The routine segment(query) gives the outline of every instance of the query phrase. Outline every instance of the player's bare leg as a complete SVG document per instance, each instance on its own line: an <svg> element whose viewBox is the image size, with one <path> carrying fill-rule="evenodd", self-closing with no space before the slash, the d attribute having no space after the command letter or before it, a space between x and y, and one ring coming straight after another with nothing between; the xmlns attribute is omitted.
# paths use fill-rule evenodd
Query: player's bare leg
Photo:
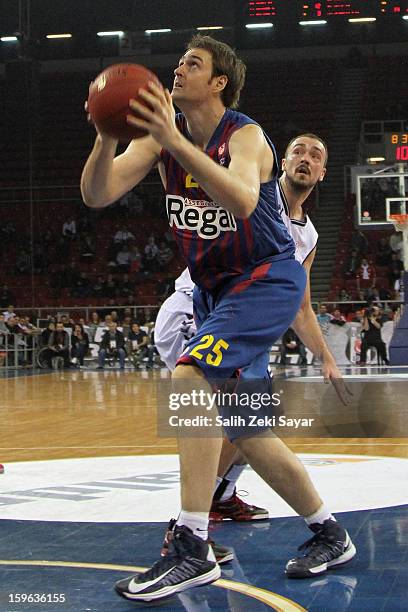
<svg viewBox="0 0 408 612"><path fill-rule="evenodd" d="M309 516L316 512L323 503L303 465L292 451L278 438L272 434L265 434L250 438L239 438L234 442L244 455L253 469L301 516Z"/></svg>
<svg viewBox="0 0 408 612"><path fill-rule="evenodd" d="M246 502L237 495L236 485L237 481L247 466L247 461L240 451L225 437L223 442L218 470L217 482L210 513L210 520L218 522L229 519L236 521L243 522L258 520L264 520L269 518L269 514L268 510Z"/></svg>
<svg viewBox="0 0 408 612"><path fill-rule="evenodd" d="M211 505L217 473L222 443L221 430L220 436L212 438L208 437L199 438L179 437L178 441L180 461L181 501L182 509L187 512L193 512L208 513ZM211 388L206 381L201 371L198 367L190 365L178 365L173 374L176 389L180 387L181 392L185 392L187 385L197 390L202 389L211 394Z"/></svg>
<svg viewBox="0 0 408 612"><path fill-rule="evenodd" d="M208 541L208 517L213 495L222 442L221 428L217 437L186 437L180 436L178 442L180 459L181 505L182 509L172 531L167 553L146 572L137 574L116 583L115 588L118 594L129 600L146 602L162 599L188 588L208 584L218 579L221 573L212 548ZM173 374L173 393L187 393L203 390L211 394L211 389L198 367L189 365L178 365Z"/></svg>

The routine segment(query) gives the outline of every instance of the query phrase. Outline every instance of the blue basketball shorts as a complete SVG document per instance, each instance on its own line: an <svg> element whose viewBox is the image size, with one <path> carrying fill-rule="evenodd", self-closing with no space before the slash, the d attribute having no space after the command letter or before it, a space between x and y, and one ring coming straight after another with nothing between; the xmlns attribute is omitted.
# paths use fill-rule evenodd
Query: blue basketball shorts
<svg viewBox="0 0 408 612"><path fill-rule="evenodd" d="M234 378L241 386L246 382L252 389L256 380L263 390L268 386L270 380L268 368L270 347L278 340L294 321L302 301L306 284L306 274L301 264L294 259L283 259L261 264L247 273L229 282L216 296L198 287L194 291L194 316L197 327L197 334L189 340L177 364L191 364L199 367L210 384L219 386ZM232 439L246 434L228 431L228 427L224 427L229 438ZM220 413L223 408L218 406Z"/></svg>

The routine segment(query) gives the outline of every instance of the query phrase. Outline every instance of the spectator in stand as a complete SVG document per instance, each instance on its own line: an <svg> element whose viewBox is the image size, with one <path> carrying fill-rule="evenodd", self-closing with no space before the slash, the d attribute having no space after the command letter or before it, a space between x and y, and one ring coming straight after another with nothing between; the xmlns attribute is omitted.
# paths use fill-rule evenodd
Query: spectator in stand
<svg viewBox="0 0 408 612"><path fill-rule="evenodd" d="M104 320L104 321L99 325L107 329L109 329L111 323L113 322L112 316L110 313L105 315Z"/></svg>
<svg viewBox="0 0 408 612"><path fill-rule="evenodd" d="M93 342L94 340L96 331L100 324L101 323L99 315L97 311L94 311L91 313L91 317L88 323L88 333L91 341Z"/></svg>
<svg viewBox="0 0 408 612"><path fill-rule="evenodd" d="M282 342L280 350L281 359L280 363L286 366L287 362L287 354L299 354L300 358L300 365L307 365L307 361L306 350L305 346L297 335L291 327L285 333L282 338Z"/></svg>
<svg viewBox="0 0 408 612"><path fill-rule="evenodd" d="M386 350L386 346L382 339L381 334L382 323L381 320L381 314L379 309L375 307L370 307L364 311L362 330L362 338L360 360L360 365L362 366L366 365L366 357L368 348L372 347L376 348L378 354L382 360L387 365L389 365Z"/></svg>
<svg viewBox="0 0 408 612"><path fill-rule="evenodd" d="M40 342L41 346L48 346L49 341L50 339L51 333L55 331L56 327L56 323L52 320L50 320L47 325L48 326L44 328L41 333Z"/></svg>
<svg viewBox="0 0 408 612"><path fill-rule="evenodd" d="M371 288L375 286L376 282L376 270L374 266L364 257L361 262L361 264L356 273L357 291L358 289L360 300L367 300L368 293Z"/></svg>
<svg viewBox="0 0 408 612"><path fill-rule="evenodd" d="M396 253L392 253L391 257L391 261L390 261L388 266L389 272L388 274L391 287L395 285L395 281L399 279L402 271L404 271L404 266L402 261L398 257Z"/></svg>
<svg viewBox="0 0 408 612"><path fill-rule="evenodd" d="M351 250L356 250L358 254L364 256L368 253L369 249L369 245L368 240L366 236L362 230L358 229L353 232L350 242Z"/></svg>
<svg viewBox="0 0 408 612"><path fill-rule="evenodd" d="M122 245L122 243L126 243L130 240L134 240L136 238L135 237L126 226L124 228L117 231L114 237L114 242L118 245Z"/></svg>
<svg viewBox="0 0 408 612"><path fill-rule="evenodd" d="M88 234L81 234L80 243L80 255L82 261L91 261L94 259L96 250L95 239Z"/></svg>
<svg viewBox="0 0 408 612"><path fill-rule="evenodd" d="M133 278L136 282L142 278L142 272L143 268L142 259L142 255L139 249L136 245L133 245L130 250L130 266L129 270Z"/></svg>
<svg viewBox="0 0 408 612"><path fill-rule="evenodd" d="M5 322L7 323L7 322L10 318L14 318L16 317L16 313L14 311L14 307L11 303L7 306L7 310L4 311L3 314L5 318Z"/></svg>
<svg viewBox="0 0 408 612"><path fill-rule="evenodd" d="M353 249L350 254L346 263L344 267L344 272L346 276L350 277L355 275L361 263L361 257L359 253L356 249Z"/></svg>
<svg viewBox="0 0 408 612"><path fill-rule="evenodd" d="M30 316L26 315L22 317L21 317L18 323L22 326L26 333L32 336L36 336L40 334L41 333L41 329L35 326L31 321Z"/></svg>
<svg viewBox="0 0 408 612"><path fill-rule="evenodd" d="M132 317L128 315L124 315L123 319L121 327L122 327L122 332L125 338L125 341L127 341L130 332L132 327Z"/></svg>
<svg viewBox="0 0 408 612"><path fill-rule="evenodd" d="M120 321L118 311L116 310L112 310L110 314L111 314L111 317L112 321L117 323L117 325L120 325Z"/></svg>
<svg viewBox="0 0 408 612"><path fill-rule="evenodd" d="M62 234L64 238L73 239L76 237L76 222L75 220L72 216L71 218L64 222L64 223L62 227Z"/></svg>
<svg viewBox="0 0 408 612"><path fill-rule="evenodd" d="M154 322L155 318L152 313L149 307L147 307L142 310L142 314L143 324L145 326L150 330L154 327Z"/></svg>
<svg viewBox="0 0 408 612"><path fill-rule="evenodd" d="M127 350L128 355L136 369L140 367L141 362L147 357L148 361L146 366L147 370L153 368L153 347L149 346L149 337L147 333L141 329L138 323L134 322L131 327L131 330L128 337Z"/></svg>
<svg viewBox="0 0 408 612"><path fill-rule="evenodd" d="M159 251L157 244L155 243L155 239L152 235L148 238L148 242L144 249L144 260L145 266L148 271L153 272L157 271L158 267L158 259L157 259Z"/></svg>
<svg viewBox="0 0 408 612"><path fill-rule="evenodd" d="M389 241L390 247L392 251L392 252L396 253L398 259L402 259L403 245L402 235L401 232L395 232L390 236Z"/></svg>
<svg viewBox="0 0 408 612"><path fill-rule="evenodd" d="M343 288L339 293L338 298L339 301L344 302L352 300L346 289Z"/></svg>
<svg viewBox="0 0 408 612"><path fill-rule="evenodd" d="M370 303L380 302L379 290L375 285L368 290L367 295L367 302Z"/></svg>
<svg viewBox="0 0 408 612"><path fill-rule="evenodd" d="M395 300L399 300L404 303L404 273L403 269L400 273L400 277L394 282L394 298Z"/></svg>
<svg viewBox="0 0 408 612"><path fill-rule="evenodd" d="M73 329L75 325L75 324L74 320L67 315L65 314L64 314L60 316L59 322L61 322L64 328L69 328Z"/></svg>
<svg viewBox="0 0 408 612"><path fill-rule="evenodd" d="M327 335L329 330L329 324L331 320L332 316L330 313L328 313L326 304L320 304L319 309L319 311L316 317L323 334L323 335Z"/></svg>
<svg viewBox="0 0 408 612"><path fill-rule="evenodd" d="M339 308L337 308L333 310L332 317L330 321L330 324L341 326L345 325L346 321L346 319L341 312Z"/></svg>
<svg viewBox="0 0 408 612"><path fill-rule="evenodd" d="M7 336L8 336L10 332L6 324L4 314L0 314L0 351L2 351L7 345ZM4 363L0 363L1 366ZM3 362L2 358L0 361Z"/></svg>
<svg viewBox="0 0 408 612"><path fill-rule="evenodd" d="M117 329L117 323L114 321L110 321L108 330L103 335L98 356L98 369L103 369L106 357L119 358L120 368L124 370L126 353L125 350L125 340L122 332Z"/></svg>
<svg viewBox="0 0 408 612"><path fill-rule="evenodd" d="M103 296L108 298L111 299L115 298L117 294L117 288L116 283L112 274L108 274L108 275L104 284L103 289Z"/></svg>
<svg viewBox="0 0 408 612"><path fill-rule="evenodd" d="M15 265L15 270L16 274L26 275L30 272L31 264L31 258L28 252L24 249L22 249L16 258Z"/></svg>
<svg viewBox="0 0 408 612"><path fill-rule="evenodd" d="M364 315L364 309L358 309L351 320L351 322L355 323L359 323L362 324Z"/></svg>
<svg viewBox="0 0 408 612"><path fill-rule="evenodd" d="M69 356L69 336L68 332L64 328L64 324L61 322L57 322L55 331L51 332L48 344L48 349L53 352L49 353L51 359L51 363L53 357L62 357L64 361L64 367L68 368L70 363Z"/></svg>
<svg viewBox="0 0 408 612"><path fill-rule="evenodd" d="M76 324L73 331L71 338L71 358L73 363L75 364L79 363L80 367L84 365L84 358L87 354L89 349L89 338L87 333L86 333L82 324Z"/></svg>
<svg viewBox="0 0 408 612"><path fill-rule="evenodd" d="M6 284L5 283L2 287L0 294L0 308L7 308L8 305L13 303L15 302L15 298L12 292L11 292Z"/></svg>
<svg viewBox="0 0 408 612"><path fill-rule="evenodd" d="M165 242L161 242L159 246L157 257L158 264L160 269L166 269L168 265L173 257L173 253L171 249Z"/></svg>
<svg viewBox="0 0 408 612"><path fill-rule="evenodd" d="M376 246L376 250L375 263L380 266L387 266L391 257L392 250L388 241L387 237L382 237L379 241Z"/></svg>
<svg viewBox="0 0 408 612"><path fill-rule="evenodd" d="M26 365L23 350L26 346L26 340L22 337L28 335L24 329L19 323L19 318L15 315L13 315L8 317L5 324L9 332L8 340L8 344L12 349L18 351L18 365Z"/></svg>
<svg viewBox="0 0 408 612"><path fill-rule="evenodd" d="M118 270L123 272L128 273L130 268L130 256L131 254L127 243L123 243L119 251L116 256L116 263Z"/></svg>

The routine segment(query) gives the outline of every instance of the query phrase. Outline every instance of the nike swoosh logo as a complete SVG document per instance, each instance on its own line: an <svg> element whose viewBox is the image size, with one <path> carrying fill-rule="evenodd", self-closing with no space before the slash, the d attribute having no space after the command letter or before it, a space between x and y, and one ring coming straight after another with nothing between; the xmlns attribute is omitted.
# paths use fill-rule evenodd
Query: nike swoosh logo
<svg viewBox="0 0 408 612"><path fill-rule="evenodd" d="M135 594L148 588L149 587L154 585L161 580L177 566L173 566L167 571L155 579L141 583L137 582L132 578L128 585L128 591L133 594Z"/></svg>

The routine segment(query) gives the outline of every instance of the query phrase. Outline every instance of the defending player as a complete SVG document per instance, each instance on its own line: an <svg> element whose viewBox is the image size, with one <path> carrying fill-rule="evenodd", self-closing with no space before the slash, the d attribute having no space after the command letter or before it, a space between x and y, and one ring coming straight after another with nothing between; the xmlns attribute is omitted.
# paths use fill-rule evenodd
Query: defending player
<svg viewBox="0 0 408 612"><path fill-rule="evenodd" d="M292 326L304 343L322 363L322 370L325 380L331 380L342 402L347 404L348 392L334 359L324 339L311 305L310 284L310 271L315 256L318 237L315 227L303 209L303 205L317 183L323 179L327 162L327 146L320 137L310 133L300 135L292 139L286 149L285 157L282 162L283 173L276 186L279 205L284 222L295 243L295 257L305 268L307 275L307 286L301 307ZM155 343L162 359L172 372L187 342L194 334L196 330L193 318L193 293L194 285L187 267L176 281L175 291L163 304L158 314L155 326ZM210 520L231 519L237 521L250 521L268 518L268 510L244 502L236 495L236 483L246 465L246 461L228 440L224 440L217 480L217 484L210 513Z"/></svg>
<svg viewBox="0 0 408 612"><path fill-rule="evenodd" d="M269 348L294 320L302 301L306 283L306 273L294 257L294 244L282 220L276 198L276 157L273 144L254 121L231 109L237 104L244 81L245 67L228 46L209 37L194 37L176 69L172 97L183 113L175 118L171 94L150 83L149 91L139 93L151 108L147 108L135 101L130 102L134 114L127 121L146 130L150 136L131 143L125 153L115 158L117 142L100 133L84 169L81 184L84 200L89 206L100 207L115 201L136 184L158 163L166 192L166 204L170 223L195 283L194 306L198 332L189 342L172 376L176 385L187 379L194 382L194 388L210 390L205 380L228 380L235 376L239 385L254 379L260 384L268 379ZM159 559L150 570L122 580L115 586L119 594L132 601L156 601L192 587L210 583L220 577L220 570L208 542L208 519L222 442L221 438L179 437L182 507L166 557ZM355 555L355 549L346 531L337 523L316 492L304 467L292 452L265 425L249 438L240 427L225 428L228 435L258 474L299 514L303 516L315 535L306 543L306 554L288 562L285 573L292 577L314 576L333 566L345 563Z"/></svg>

